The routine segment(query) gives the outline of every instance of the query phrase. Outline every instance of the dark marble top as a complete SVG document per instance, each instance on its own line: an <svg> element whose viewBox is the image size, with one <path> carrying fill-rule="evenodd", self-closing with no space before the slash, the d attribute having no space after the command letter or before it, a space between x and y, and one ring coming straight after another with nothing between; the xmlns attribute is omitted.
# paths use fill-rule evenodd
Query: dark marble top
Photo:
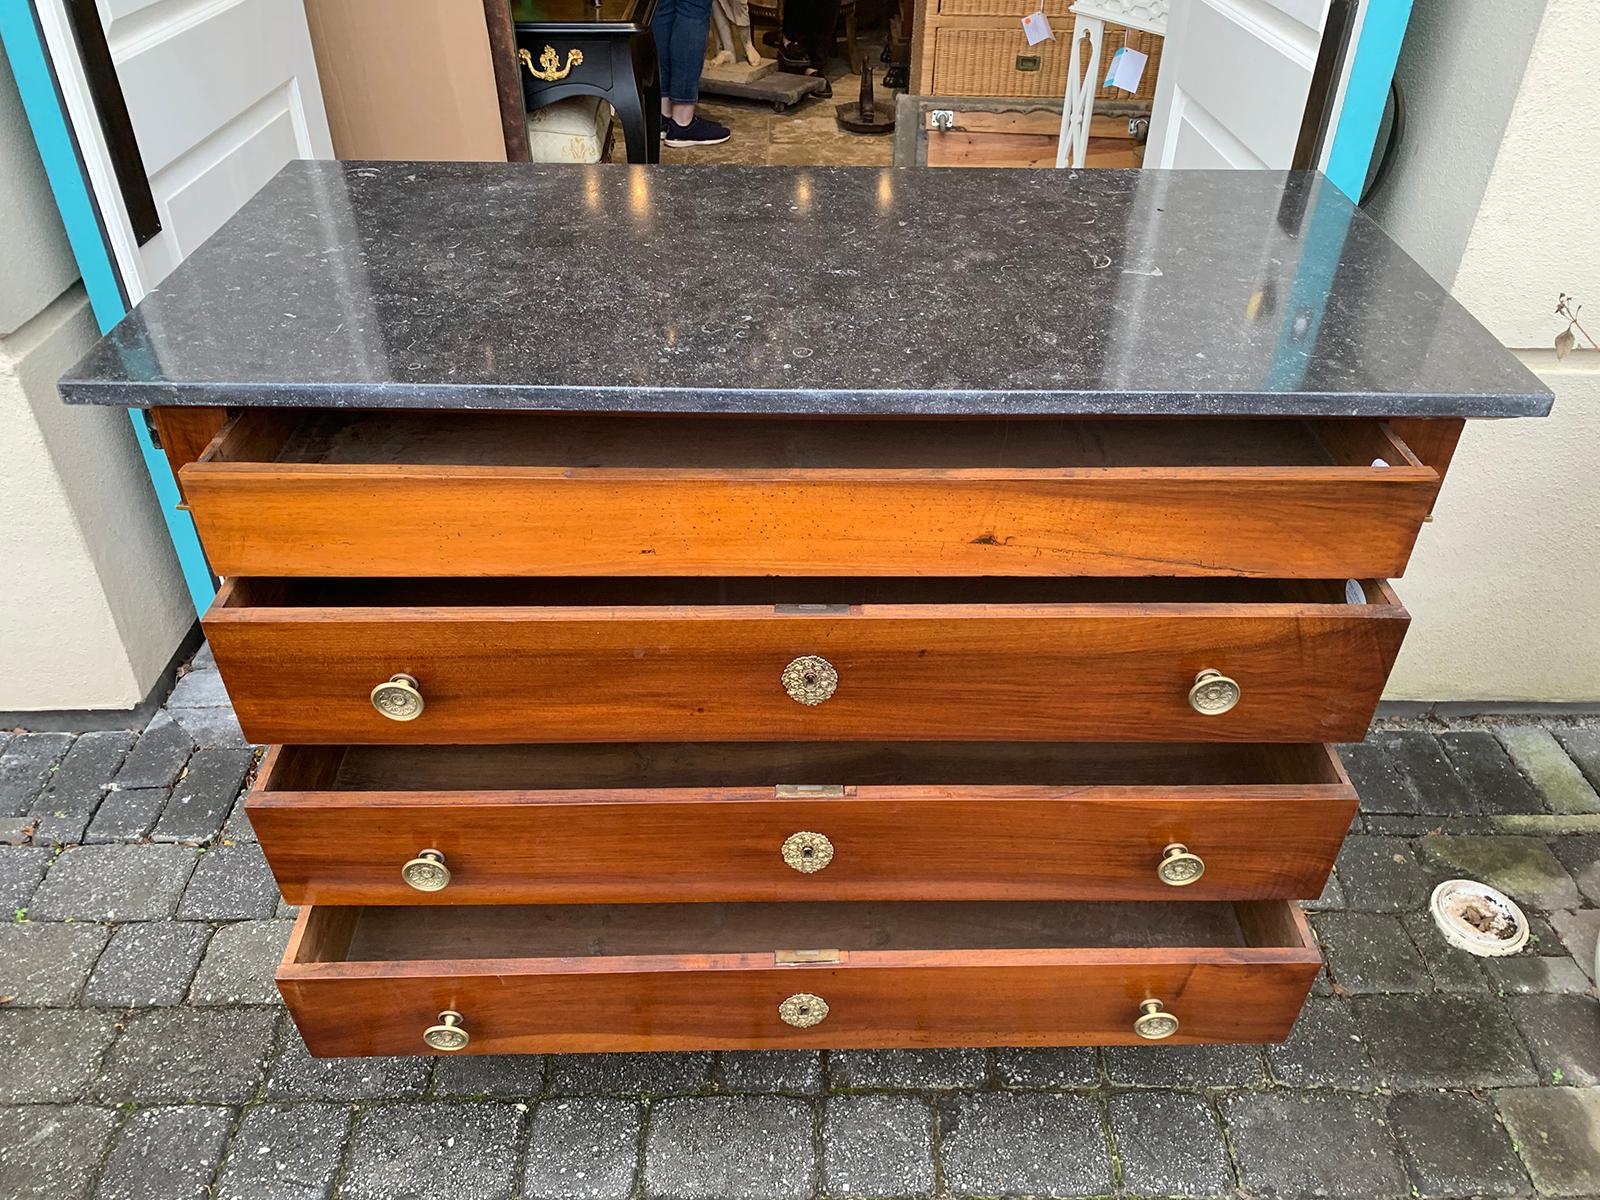
<svg viewBox="0 0 1600 1200"><path fill-rule="evenodd" d="M1550 408L1550 392L1369 219L1318 176L1286 173L732 167L689 168L325 162L291 163L61 380L69 403L551 409L632 412L990 414L1540 415Z"/></svg>

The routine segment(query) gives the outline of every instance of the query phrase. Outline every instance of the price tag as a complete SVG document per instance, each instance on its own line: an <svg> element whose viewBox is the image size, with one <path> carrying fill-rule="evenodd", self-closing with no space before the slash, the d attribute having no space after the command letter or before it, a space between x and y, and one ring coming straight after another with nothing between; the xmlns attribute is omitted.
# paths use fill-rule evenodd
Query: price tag
<svg viewBox="0 0 1600 1200"><path fill-rule="evenodd" d="M1047 18L1043 11L1036 11L1022 18L1022 26L1029 46L1036 45L1043 41L1053 39L1053 31Z"/></svg>
<svg viewBox="0 0 1600 1200"><path fill-rule="evenodd" d="M1113 87L1130 92L1136 92L1149 57L1145 54L1126 45L1115 51L1110 61L1109 69L1102 86Z"/></svg>
<svg viewBox="0 0 1600 1200"><path fill-rule="evenodd" d="M1367 603L1367 598L1361 583L1354 579L1347 579L1345 587L1345 600L1348 605L1363 605Z"/></svg>

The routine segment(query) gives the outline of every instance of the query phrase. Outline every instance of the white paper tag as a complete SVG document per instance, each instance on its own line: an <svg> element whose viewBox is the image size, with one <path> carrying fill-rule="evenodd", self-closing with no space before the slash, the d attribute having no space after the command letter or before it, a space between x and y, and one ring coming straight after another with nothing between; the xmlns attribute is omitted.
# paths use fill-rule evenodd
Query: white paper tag
<svg viewBox="0 0 1600 1200"><path fill-rule="evenodd" d="M1345 587L1345 600L1347 604L1356 605L1363 605L1367 603L1366 595L1360 581L1353 579L1347 579Z"/></svg>
<svg viewBox="0 0 1600 1200"><path fill-rule="evenodd" d="M1053 39L1053 31L1047 18L1043 11L1037 11L1023 17L1021 23L1029 46L1036 45L1043 41Z"/></svg>
<svg viewBox="0 0 1600 1200"><path fill-rule="evenodd" d="M1110 61L1108 72L1102 86L1113 87L1130 92L1137 91L1148 59L1147 55L1128 46L1124 46L1116 50Z"/></svg>
<svg viewBox="0 0 1600 1200"><path fill-rule="evenodd" d="M1375 458L1370 465L1375 468L1386 468L1391 465L1385 460L1381 458Z"/></svg>

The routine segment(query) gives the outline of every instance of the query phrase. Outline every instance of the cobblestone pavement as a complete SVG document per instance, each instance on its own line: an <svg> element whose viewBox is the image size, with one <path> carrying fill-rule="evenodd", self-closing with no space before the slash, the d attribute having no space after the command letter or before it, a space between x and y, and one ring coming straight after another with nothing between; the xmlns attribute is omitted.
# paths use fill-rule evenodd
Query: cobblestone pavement
<svg viewBox="0 0 1600 1200"><path fill-rule="evenodd" d="M236 801L255 764L205 652L143 732L0 733L0 1171L0 1198L346 1198L350 1200L651 1197L720 1200L865 1196L1385 1197L1600 1196L1600 1015L1591 976L1600 907L1600 727L1582 722L1383 723L1364 744L1342 748L1363 806L1328 891L1309 908L1330 967L1284 1046L359 1060L311 1060L279 1005L270 978L291 924ZM1503 886L1531 912L1536 933L1528 953L1487 963L1446 947L1423 913L1433 880L1463 874Z"/></svg>

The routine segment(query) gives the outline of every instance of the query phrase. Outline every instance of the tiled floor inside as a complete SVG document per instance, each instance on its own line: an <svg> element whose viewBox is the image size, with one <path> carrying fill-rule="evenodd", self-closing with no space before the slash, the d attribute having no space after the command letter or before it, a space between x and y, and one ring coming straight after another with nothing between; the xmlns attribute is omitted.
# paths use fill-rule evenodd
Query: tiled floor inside
<svg viewBox="0 0 1600 1200"><path fill-rule="evenodd" d="M1363 804L1326 894L1307 906L1329 965L1287 1044L1267 1046L312 1060L284 1014L271 979L291 923L237 801L258 758L243 742L218 674L203 653L142 731L0 734L0 1163L0 1198L131 1200L621 1198L804 1200L811 1197L1200 1196L1403 1200L1408 1197L1600 1196L1600 1008L1592 980L1600 897L1600 723L1580 721L1387 722L1343 753ZM1463 874L1505 888L1531 913L1535 935L1524 954L1488 962L1447 947L1423 912L1432 882Z"/></svg>

